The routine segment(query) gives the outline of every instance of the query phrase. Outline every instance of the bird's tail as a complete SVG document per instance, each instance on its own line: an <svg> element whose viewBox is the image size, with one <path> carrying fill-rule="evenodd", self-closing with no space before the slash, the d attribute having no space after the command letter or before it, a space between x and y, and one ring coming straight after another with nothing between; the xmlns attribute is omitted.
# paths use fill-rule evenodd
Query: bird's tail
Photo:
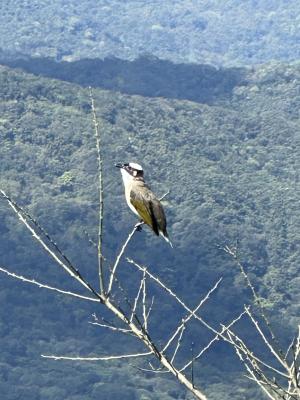
<svg viewBox="0 0 300 400"><path fill-rule="evenodd" d="M173 246L170 240L167 232L166 231L164 232L161 231L159 232L162 237L166 240L166 243L167 241L172 248L173 248Z"/></svg>

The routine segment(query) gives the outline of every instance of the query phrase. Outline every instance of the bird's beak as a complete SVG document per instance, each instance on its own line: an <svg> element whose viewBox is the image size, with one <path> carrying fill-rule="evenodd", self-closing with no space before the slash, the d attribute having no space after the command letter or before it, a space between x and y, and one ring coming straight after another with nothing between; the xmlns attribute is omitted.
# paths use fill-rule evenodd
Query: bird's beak
<svg viewBox="0 0 300 400"><path fill-rule="evenodd" d="M119 168L123 168L124 165L122 163L118 163L114 165L116 166L115 167Z"/></svg>

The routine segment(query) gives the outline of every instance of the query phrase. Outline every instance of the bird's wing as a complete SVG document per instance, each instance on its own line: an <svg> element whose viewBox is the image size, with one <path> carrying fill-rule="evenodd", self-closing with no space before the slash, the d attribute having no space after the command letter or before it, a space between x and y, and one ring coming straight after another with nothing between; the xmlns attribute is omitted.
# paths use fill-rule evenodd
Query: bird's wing
<svg viewBox="0 0 300 400"><path fill-rule="evenodd" d="M144 222L152 228L156 235L159 235L159 231L160 227L157 217L156 206L154 209L154 204L155 200L159 203L160 208L162 208L160 204L156 199L153 193L147 187L147 190L143 190L143 195L137 190L131 190L130 195L130 201L133 206L137 211L140 216Z"/></svg>
<svg viewBox="0 0 300 400"><path fill-rule="evenodd" d="M161 232L165 234L166 232L166 219L163 207L160 202L155 196L151 201L151 206L153 207L154 217L155 215L155 220L157 224L158 228Z"/></svg>

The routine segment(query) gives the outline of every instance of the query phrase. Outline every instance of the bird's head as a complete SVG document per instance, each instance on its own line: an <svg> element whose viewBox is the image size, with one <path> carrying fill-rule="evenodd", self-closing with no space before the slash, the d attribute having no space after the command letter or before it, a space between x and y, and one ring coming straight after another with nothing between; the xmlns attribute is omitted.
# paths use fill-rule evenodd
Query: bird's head
<svg viewBox="0 0 300 400"><path fill-rule="evenodd" d="M122 176L124 181L135 179L143 179L144 171L143 173L143 168L139 164L132 162L128 163L123 163L125 164L119 163L118 162L115 166L121 170Z"/></svg>

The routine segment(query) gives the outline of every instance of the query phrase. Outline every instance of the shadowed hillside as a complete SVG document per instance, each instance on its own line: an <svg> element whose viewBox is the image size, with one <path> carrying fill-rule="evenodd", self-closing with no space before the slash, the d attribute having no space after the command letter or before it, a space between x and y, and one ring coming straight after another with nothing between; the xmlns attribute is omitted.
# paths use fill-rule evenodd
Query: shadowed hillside
<svg viewBox="0 0 300 400"><path fill-rule="evenodd" d="M129 94L136 94L148 97L161 97L190 100L196 102L210 104L231 96L234 87L240 85L245 79L246 72L243 68L220 69L207 65L176 64L151 57L143 57L131 62L115 58L110 58L103 60L97 60L85 59L73 62L56 62L50 59L29 58L8 60L4 57L2 62L6 65L39 75L76 83L85 86L97 87Z"/></svg>

